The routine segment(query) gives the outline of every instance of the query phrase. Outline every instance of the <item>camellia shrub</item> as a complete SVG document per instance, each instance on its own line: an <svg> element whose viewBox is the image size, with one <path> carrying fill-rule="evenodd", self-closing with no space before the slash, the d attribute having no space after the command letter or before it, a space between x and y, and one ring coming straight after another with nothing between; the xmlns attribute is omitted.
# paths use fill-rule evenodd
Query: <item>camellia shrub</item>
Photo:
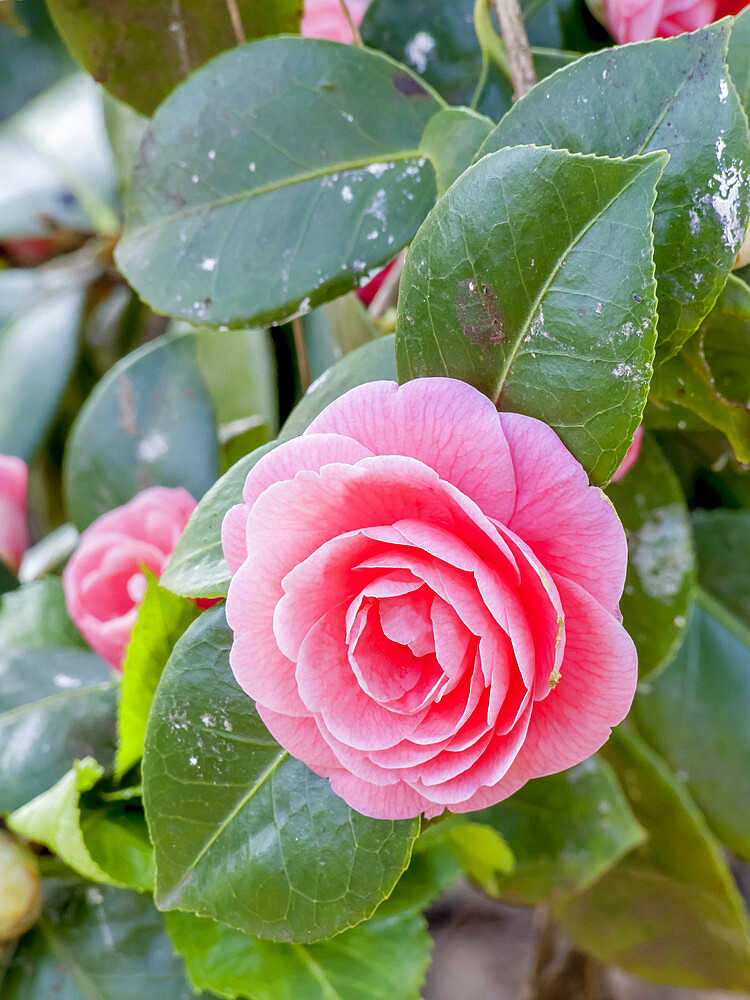
<svg viewBox="0 0 750 1000"><path fill-rule="evenodd" d="M425 912L462 877L490 897L543 912L544 928L526 996L604 999L615 967L654 984L750 992L750 919L741 889L750 847L750 12L743 3L550 0L308 0L149 0L5 0L0 11L0 986L2 1000L185 1000L195 994L249 1000L417 1000L431 953Z"/></svg>

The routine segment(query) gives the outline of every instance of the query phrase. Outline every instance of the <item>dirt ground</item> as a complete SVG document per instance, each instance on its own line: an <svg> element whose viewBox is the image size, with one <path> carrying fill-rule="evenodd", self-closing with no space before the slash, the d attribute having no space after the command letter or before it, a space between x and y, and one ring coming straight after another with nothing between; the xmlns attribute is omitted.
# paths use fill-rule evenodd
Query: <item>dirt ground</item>
<svg viewBox="0 0 750 1000"><path fill-rule="evenodd" d="M505 906L489 900L468 886L460 885L430 912L430 924L434 943L431 965L424 994L425 1000L524 1000L526 987L533 964L539 927L531 910ZM613 969L608 985L614 1000L750 1000L750 995L717 991L708 992L652 986Z"/></svg>

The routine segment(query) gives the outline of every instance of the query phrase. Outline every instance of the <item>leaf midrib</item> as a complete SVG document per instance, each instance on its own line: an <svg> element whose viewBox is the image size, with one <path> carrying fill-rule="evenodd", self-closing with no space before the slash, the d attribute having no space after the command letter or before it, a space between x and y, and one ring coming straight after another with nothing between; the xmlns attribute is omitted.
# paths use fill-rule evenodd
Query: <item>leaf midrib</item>
<svg viewBox="0 0 750 1000"><path fill-rule="evenodd" d="M559 257L550 274L530 308L507 360L500 374L493 392L492 401L497 405L508 377L533 320L552 283L558 275L566 259L593 226L597 222L606 214L615 202L627 192L637 181L641 179L648 168L652 166L652 162L636 171L627 184L618 190L601 210L592 217L583 229L582 228L565 248ZM647 154L656 160L656 154Z"/></svg>
<svg viewBox="0 0 750 1000"><path fill-rule="evenodd" d="M111 690L115 691L121 683L116 680L84 686L78 688L59 691L40 699L26 703L4 712L0 711L0 724L4 724L32 711L54 707L55 703L68 701L97 693L106 693Z"/></svg>
<svg viewBox="0 0 750 1000"><path fill-rule="evenodd" d="M196 205L189 206L168 216L163 216L151 224L131 230L126 233L127 238L139 238L169 225L200 214L213 211L241 201L247 201L291 187L328 176L334 173L343 173L354 170L365 169L369 166L387 161L392 162L400 162L412 159L429 159L418 148L404 151L387 152L377 157L369 156L354 160L330 164L304 172L291 175L272 182Z"/></svg>
<svg viewBox="0 0 750 1000"><path fill-rule="evenodd" d="M164 895L161 891L157 890L160 908L169 909L172 903L179 898L179 895L186 885L189 877L209 850L223 834L229 825L246 806L255 795L272 776L278 768L289 756L288 752L281 750L266 768L253 785L239 800L217 827L184 871L178 882Z"/></svg>

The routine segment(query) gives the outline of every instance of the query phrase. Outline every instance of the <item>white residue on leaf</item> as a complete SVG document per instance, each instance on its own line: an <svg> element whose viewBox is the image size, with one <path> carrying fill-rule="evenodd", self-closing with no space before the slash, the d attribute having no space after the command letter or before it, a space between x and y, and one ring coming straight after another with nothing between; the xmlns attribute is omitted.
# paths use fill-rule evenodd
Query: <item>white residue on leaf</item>
<svg viewBox="0 0 750 1000"><path fill-rule="evenodd" d="M255 172L256 170L256 165L255 161L251 161L248 166L249 171L251 172Z"/></svg>
<svg viewBox="0 0 750 1000"><path fill-rule="evenodd" d="M168 442L162 433L158 431L152 431L140 440L137 449L137 457L141 462L151 463L157 460L167 453L168 449Z"/></svg>
<svg viewBox="0 0 750 1000"><path fill-rule="evenodd" d="M436 48L436 40L428 33L424 31L419 31L407 44L405 48L406 61L420 73L424 73L427 67L428 58Z"/></svg>
<svg viewBox="0 0 750 1000"><path fill-rule="evenodd" d="M700 218L698 213L693 210L689 210L689 223L691 235L696 235L700 229Z"/></svg>
<svg viewBox="0 0 750 1000"><path fill-rule="evenodd" d="M661 600L665 600L675 596L680 590L692 566L692 559L687 539L683 511L680 505L672 504L656 510L638 531L632 533L629 538L629 555L644 590L648 596Z"/></svg>
<svg viewBox="0 0 750 1000"><path fill-rule="evenodd" d="M725 79L721 78L719 82L719 97L720 103L725 104L728 98L728 85Z"/></svg>
<svg viewBox="0 0 750 1000"><path fill-rule="evenodd" d="M198 760L196 756L190 756L189 760L189 764L192 766L196 766L198 764Z"/></svg>
<svg viewBox="0 0 750 1000"><path fill-rule="evenodd" d="M746 175L737 162L733 160L729 166L714 174L711 185L716 191L708 196L711 204L722 225L723 231L723 241L727 249L734 252L738 249L744 236L744 228L740 220L741 200L746 181Z"/></svg>
<svg viewBox="0 0 750 1000"><path fill-rule="evenodd" d="M353 268L355 272L361 273L365 271L367 266L365 261L359 260L353 260Z"/></svg>
<svg viewBox="0 0 750 1000"><path fill-rule="evenodd" d="M208 151L208 159L213 161L215 159L216 155L216 150L212 149Z"/></svg>
<svg viewBox="0 0 750 1000"><path fill-rule="evenodd" d="M367 234L366 239L370 241L376 240L380 234L378 230L373 230Z"/></svg>
<svg viewBox="0 0 750 1000"><path fill-rule="evenodd" d="M226 731L231 733L233 731L233 727L232 724L229 719L225 718L223 721L223 726Z"/></svg>
<svg viewBox="0 0 750 1000"><path fill-rule="evenodd" d="M345 185L341 191L341 197L344 202L349 203L353 201L354 196L351 188L349 185Z"/></svg>
<svg viewBox="0 0 750 1000"><path fill-rule="evenodd" d="M201 716L201 720L206 727L211 728L215 727L215 721L214 717L207 713L206 713Z"/></svg>
<svg viewBox="0 0 750 1000"><path fill-rule="evenodd" d="M82 681L78 678L71 677L65 674L59 673L53 677L53 682L57 687L69 689L73 688L77 688L81 686Z"/></svg>
<svg viewBox="0 0 750 1000"><path fill-rule="evenodd" d="M394 166L393 162L389 163L374 163L369 165L365 168L366 172L378 179L383 176L383 174Z"/></svg>
<svg viewBox="0 0 750 1000"><path fill-rule="evenodd" d="M214 271L217 262L217 258L207 258L209 257L203 259L201 266L202 270L210 272Z"/></svg>
<svg viewBox="0 0 750 1000"><path fill-rule="evenodd" d="M199 181L199 177L196 173L191 176L191 180L193 184L197 184Z"/></svg>
<svg viewBox="0 0 750 1000"><path fill-rule="evenodd" d="M726 143L720 134L720 136L715 143L717 161L718 160L721 161L723 153L726 148Z"/></svg>

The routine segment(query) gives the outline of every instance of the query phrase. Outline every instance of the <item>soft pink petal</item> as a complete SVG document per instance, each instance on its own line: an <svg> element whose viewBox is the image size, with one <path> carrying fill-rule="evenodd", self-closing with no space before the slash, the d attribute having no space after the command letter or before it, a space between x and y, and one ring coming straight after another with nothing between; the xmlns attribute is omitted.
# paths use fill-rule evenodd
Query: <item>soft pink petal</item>
<svg viewBox="0 0 750 1000"><path fill-rule="evenodd" d="M347 802L349 806L364 815L377 819L395 820L413 818L423 812L427 818L433 818L445 810L443 806L437 806L401 781L385 786L371 784L344 771L339 771L331 776L330 781L333 791Z"/></svg>
<svg viewBox="0 0 750 1000"><path fill-rule="evenodd" d="M622 462L612 478L612 482L616 482L622 479L630 470L635 464L639 456L641 450L644 431L643 425L639 425L636 431L632 442Z"/></svg>
<svg viewBox="0 0 750 1000"><path fill-rule="evenodd" d="M589 486L585 471L568 451L552 429L534 418L510 413L501 413L502 424L511 449L518 490L516 508L507 526L528 545L548 572L563 576L587 590L602 605L615 614L624 585L627 562L627 545L624 530L611 504L598 488Z"/></svg>
<svg viewBox="0 0 750 1000"><path fill-rule="evenodd" d="M566 616L566 649L559 682L546 700L535 705L526 740L517 760L518 773L524 780L564 770L588 758L606 742L612 729L625 717L631 706L637 682L637 655L633 642L625 629L580 587L562 578L556 578Z"/></svg>
<svg viewBox="0 0 750 1000"><path fill-rule="evenodd" d="M26 512L27 498L28 472L24 461L14 456L0 455L0 559L13 569L17 570L28 544L27 516Z"/></svg>
<svg viewBox="0 0 750 1000"><path fill-rule="evenodd" d="M303 16L301 26L301 34L308 37L322 38L343 43L351 43L352 39L351 30L342 8L340 0L305 0ZM354 22L359 25L364 17L368 4L367 0L347 0L347 6Z"/></svg>
<svg viewBox="0 0 750 1000"><path fill-rule="evenodd" d="M497 411L491 401L476 389L461 381L444 378L416 379L399 387L393 382L372 382L353 389L328 406L312 423L304 434L326 432L344 434L361 442L375 454L410 456L426 464L477 504L485 514L505 523L513 509L515 494L514 470Z"/></svg>

